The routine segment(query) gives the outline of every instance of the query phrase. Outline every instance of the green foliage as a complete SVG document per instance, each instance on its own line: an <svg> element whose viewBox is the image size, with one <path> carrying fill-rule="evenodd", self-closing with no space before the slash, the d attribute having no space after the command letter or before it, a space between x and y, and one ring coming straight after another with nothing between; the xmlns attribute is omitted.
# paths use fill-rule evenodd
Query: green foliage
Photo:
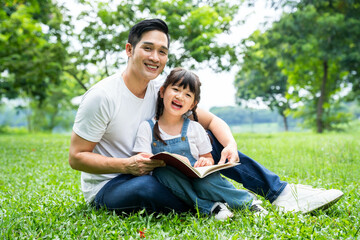
<svg viewBox="0 0 360 240"><path fill-rule="evenodd" d="M1 3L0 18L0 101L5 98L12 99L23 99L22 103L17 107L27 110L27 125L29 131L50 131L56 126L68 119L61 116L75 107L70 102L73 97L80 95L84 92L79 90L81 81L79 78L86 76L83 72L76 70L77 61L73 61L76 53L68 54L69 41L73 33L69 18L64 8L55 4L52 0L40 1L6 1Z"/></svg>
<svg viewBox="0 0 360 240"><path fill-rule="evenodd" d="M110 75L122 65L126 63L127 58L121 55L124 50L130 28L140 19L135 8L131 2L132 1L122 1L117 5L116 5L110 1L84 1L84 5L89 9L82 12L79 17L86 25L79 33L78 38L82 47L77 57L78 63L84 66L91 66L97 68L97 74L100 79Z"/></svg>
<svg viewBox="0 0 360 240"><path fill-rule="evenodd" d="M337 101L341 90L346 87L351 87L352 91L346 99L355 99L359 82L359 65L354 63L360 56L358 49L360 49L359 37L360 31L360 22L358 16L360 4L345 0L338 0L332 1L328 0L310 1L304 0L302 1L282 1L283 5L294 7L293 12L284 14L279 21L274 23L272 27L263 34L255 33L244 43L249 42L253 44L245 48L244 66L237 75L236 85L238 98L248 99L257 95L265 99L269 99L273 95L272 91L264 91L262 87L280 89L278 100L274 98L275 103L282 103L280 109L285 115L289 113L291 108L303 105L295 115L305 117L307 123L313 124L318 132L334 129L337 124L345 122L349 119L348 115L339 112L332 103ZM245 92L250 89L251 95Z"/></svg>
<svg viewBox="0 0 360 240"><path fill-rule="evenodd" d="M241 151L257 160L271 170L279 174L282 179L292 183L309 184L316 187L320 187L341 189L345 194L339 202L328 210L319 212L312 215L292 214L280 214L266 200L264 205L271 213L262 219L247 211L236 211L232 221L218 222L211 218L190 213L178 214L148 214L142 211L127 215L117 215L113 212L96 211L84 203L80 185L80 173L71 169L68 164L68 149L70 136L37 134L21 135L1 135L0 143L0 237L6 239L138 239L145 235L145 239L308 239L359 239L360 195L358 190L360 169L359 164L360 148L358 139L359 129L353 129L352 133L327 133L320 135L308 133L264 134L239 134L235 136Z"/></svg>
<svg viewBox="0 0 360 240"><path fill-rule="evenodd" d="M62 130L67 131L72 128L74 117L74 111L79 107L72 104L72 100L75 96L79 96L83 94L83 89L80 88L77 82L65 75L61 76L61 84L52 87L52 88L47 90L48 96L41 104L41 107L37 107L39 104L35 101L31 102L30 107L31 114L28 124L31 124L31 128L28 130L35 131L43 131L52 132L56 127Z"/></svg>
<svg viewBox="0 0 360 240"><path fill-rule="evenodd" d="M144 0L140 1L127 0L116 4L111 1L83 1L81 2L91 10L84 10L79 17L86 25L79 35L79 40L82 46L80 53L81 64L98 68L98 80L111 74L127 61L127 57L121 54L127 42L128 33L131 27L138 22L146 18L159 18L165 20L169 26L171 43L169 59L167 66L171 67L188 65L191 68L196 68L196 63L207 62L211 62L210 67L217 71L224 70L229 70L237 60L234 47L224 43L219 44L216 40L217 35L228 32L239 7L239 4L231 4L224 0L209 1L195 0L179 0L165 1L161 0L151 1Z"/></svg>
<svg viewBox="0 0 360 240"><path fill-rule="evenodd" d="M184 7L180 10L175 4L161 3L159 7L164 8L156 12L157 14L161 13L169 25L171 38L176 46L180 53L171 55L168 62L169 67L182 66L190 63L190 68L196 68L196 65L190 61L194 60L199 63L208 61L210 63L209 67L216 71L229 70L237 60L234 47L225 43L218 43L215 38L222 33L227 33L230 29L231 24L239 8L239 4L231 4L223 0L211 1L196 1L185 0L181 1L173 1ZM154 11L155 7L149 10Z"/></svg>
<svg viewBox="0 0 360 240"><path fill-rule="evenodd" d="M42 1L12 1L8 0L0 3L0 80L1 88L0 97L15 98L19 96L33 98L41 102L47 97L46 90L52 86L59 83L66 56L65 46L61 40L60 29L62 18L60 11L50 0Z"/></svg>
<svg viewBox="0 0 360 240"><path fill-rule="evenodd" d="M348 14L353 10L358 11L359 5L348 4L348 1L321 1L315 2L303 1L298 4L298 11L283 17L278 23L274 24L273 30L283 36L273 39L279 42L284 56L283 61L281 65L285 73L289 78L289 83L295 90L293 99L300 99L306 106L316 110L316 126L318 133L326 129L331 130L338 123L335 120L333 124L327 120L337 117L324 115L334 112L337 116L337 111L333 110L332 99L334 95L338 94L341 88L348 86L349 79L359 70L355 68L351 69L341 63L348 58L350 45L358 44L354 37L358 35L359 28L350 28L349 23L355 21L355 16ZM306 90L306 94L299 98L295 95L302 90ZM348 118L342 118L343 121ZM357 18L357 23L360 24Z"/></svg>
<svg viewBox="0 0 360 240"><path fill-rule="evenodd" d="M247 100L260 99L262 103L266 104L271 110L275 110L284 118L284 127L286 131L288 130L287 113L290 108L290 103L286 97L287 91L287 85L288 77L282 73L282 69L278 65L278 60L280 59L279 52L274 49L266 33L262 34L259 31L255 31L251 36L243 41L244 50L243 51L243 62L239 71L236 75L234 84L237 90L236 96L238 101Z"/></svg>

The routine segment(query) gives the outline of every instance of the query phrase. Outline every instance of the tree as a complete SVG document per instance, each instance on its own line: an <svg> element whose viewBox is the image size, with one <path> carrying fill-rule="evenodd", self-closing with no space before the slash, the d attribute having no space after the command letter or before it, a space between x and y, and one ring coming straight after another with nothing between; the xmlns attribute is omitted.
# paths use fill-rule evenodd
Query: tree
<svg viewBox="0 0 360 240"><path fill-rule="evenodd" d="M241 68L236 75L234 84L237 90L236 96L239 103L242 100L251 100L260 98L262 102L266 104L272 111L276 110L282 117L285 131L288 131L287 113L291 107L287 98L286 99L287 89L287 76L282 73L277 63L279 56L277 50L272 47L267 37L267 33L262 34L258 31L256 31L248 38L241 43L244 45L243 56L243 61L241 65Z"/></svg>
<svg viewBox="0 0 360 240"><path fill-rule="evenodd" d="M344 55L341 61L341 68L347 70L348 74L345 79L352 85L352 90L347 97L348 100L356 100L360 102L360 40L360 2L353 0L341 1L343 2L338 3L340 9L339 10L345 17L346 24L346 28L344 41Z"/></svg>
<svg viewBox="0 0 360 240"><path fill-rule="evenodd" d="M294 94L302 90L304 91L303 97L297 98L306 103L305 106L310 107L310 103L315 104L311 108L315 110L316 116L316 124L317 132L321 133L326 129L331 129L331 123L337 123L326 118L332 112L331 107L332 97L340 91L342 87L347 84L346 78L349 74L349 70L342 67L341 62L345 59L345 55L349 39L345 38L349 33L348 25L345 16L340 10L340 5L345 1L329 1L321 0L314 3L311 1L304 1L297 4L298 10L293 13L283 16L279 22L274 24L272 30L273 41L278 41L283 55L281 66L288 78L290 84L295 90Z"/></svg>
<svg viewBox="0 0 360 240"><path fill-rule="evenodd" d="M170 67L187 65L191 68L195 68L196 63L210 61L210 67L218 71L223 70L229 70L233 64L237 61L234 48L227 44L221 44L217 43L216 37L221 34L229 31L232 22L238 8L238 4L231 5L224 0L207 1L201 0L177 0L169 1L157 0L149 1L145 0L137 1L128 0L117 3L110 1L81 1L81 3L91 9L82 12L78 19L87 23L79 35L79 41L83 47L80 51L82 63L93 68L97 69L97 78L100 79L111 74L127 61L127 57L123 54L129 30L136 23L146 18L155 17L165 20L169 26L170 32L171 45L168 66Z"/></svg>
<svg viewBox="0 0 360 240"><path fill-rule="evenodd" d="M52 130L55 126L60 124L59 117L63 116L65 110L70 110L73 106L69 103L73 97L79 95L78 86L73 84L81 72L79 71L72 71L74 68L76 53L68 54L69 40L71 37L73 28L64 8L55 4L50 0L39 1L33 0L11 1L1 2L0 17L0 83L1 87L0 94L0 102L3 97L10 99L20 98L18 109L26 109L27 117L27 126L29 131L43 130L48 131ZM65 70L69 73L65 75Z"/></svg>
<svg viewBox="0 0 360 240"><path fill-rule="evenodd" d="M216 37L223 33L228 33L240 6L239 2L230 4L227 0L215 0L211 1L201 0L194 0L152 1L142 0L143 9L147 9L155 16L159 16L165 19L169 26L172 43L177 49L170 55L168 65L171 67L181 66L187 64L192 69L196 68L197 63L208 62L210 67L215 71L229 70L238 61L235 50L235 47L225 43L219 44Z"/></svg>
<svg viewBox="0 0 360 240"><path fill-rule="evenodd" d="M41 103L46 97L46 93L51 84L59 84L60 78L66 55L65 46L61 39L61 28L62 16L59 9L53 4L51 0L35 1L15 1L7 0L0 3L0 80L1 88L0 97L15 98L20 96L35 99Z"/></svg>
<svg viewBox="0 0 360 240"><path fill-rule="evenodd" d="M360 32L359 9L359 4L351 0L308 0L296 1L289 0L281 1L279 5L293 7L293 12L283 15L279 21L274 23L272 27L267 30L267 38L273 49L277 51L276 57L277 66L287 78L288 86L288 96L293 101L303 105L296 115L307 118L306 122L316 126L316 130L320 133L327 129L331 130L339 123L348 121L348 116L335 111L339 99L341 90L345 87L352 86L352 91L356 92L359 85L359 74L360 44L358 40ZM267 51L265 56L272 56ZM267 57L260 62L265 62ZM354 94L351 98L355 98Z"/></svg>

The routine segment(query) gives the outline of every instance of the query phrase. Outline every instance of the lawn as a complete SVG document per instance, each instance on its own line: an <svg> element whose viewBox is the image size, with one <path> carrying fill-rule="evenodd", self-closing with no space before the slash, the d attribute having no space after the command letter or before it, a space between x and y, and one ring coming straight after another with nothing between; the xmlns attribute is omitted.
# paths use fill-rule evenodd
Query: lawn
<svg viewBox="0 0 360 240"><path fill-rule="evenodd" d="M126 215L117 215L112 212L96 211L85 204L80 188L80 173L71 169L67 163L69 141L70 137L65 135L35 134L15 135L0 135L0 239L7 239L186 239L359 239L360 195L359 191L360 167L360 143L358 130L351 133L328 133L324 134L302 133L235 134L239 148L242 152L257 160L271 170L280 175L282 179L292 183L300 183L317 187L341 189L346 195L330 209L312 214L280 214L268 201L263 206L269 210L269 214L264 218L257 217L247 211L235 211L235 217L228 221L218 222L211 218L189 213L179 214L149 214L142 212Z"/></svg>

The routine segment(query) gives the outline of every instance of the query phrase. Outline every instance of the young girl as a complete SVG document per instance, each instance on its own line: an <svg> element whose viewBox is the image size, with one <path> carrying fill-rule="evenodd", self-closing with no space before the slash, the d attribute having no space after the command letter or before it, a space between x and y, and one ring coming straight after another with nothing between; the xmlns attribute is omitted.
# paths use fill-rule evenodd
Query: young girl
<svg viewBox="0 0 360 240"><path fill-rule="evenodd" d="M195 167L214 165L214 161L211 154L212 149L210 141L204 129L197 121L196 109L200 99L200 82L198 77L193 73L182 68L174 68L159 91L155 118L142 123L139 128L134 148L134 152L150 153L154 154L165 151L175 154L187 161ZM217 172L213 173L202 179L195 179L189 178L176 169L170 166L165 167L157 168L153 171L153 175L164 185L170 189L174 194L188 204L198 207L199 211L206 214L213 214L217 220L224 220L233 216L231 212L224 203L226 202L231 208L240 209L249 208L255 211L267 212L253 201L254 196L247 191L237 189ZM189 120L191 114L195 121Z"/></svg>

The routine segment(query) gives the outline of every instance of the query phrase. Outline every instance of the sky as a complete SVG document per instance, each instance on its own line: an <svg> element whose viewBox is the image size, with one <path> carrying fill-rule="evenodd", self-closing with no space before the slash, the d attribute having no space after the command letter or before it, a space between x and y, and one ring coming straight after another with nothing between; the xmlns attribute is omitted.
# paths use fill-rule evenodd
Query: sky
<svg viewBox="0 0 360 240"><path fill-rule="evenodd" d="M236 72L239 70L239 66L234 66L229 72L215 73L209 67L194 71L199 77L202 83L201 92L201 100L198 106L201 108L208 110L212 107L231 106L235 106L235 93L234 80ZM230 36L225 34L218 37L218 41L223 42L237 44L243 39L247 37L257 29L265 30L262 24L265 20L270 21L279 19L281 12L270 8L266 3L268 1L262 0L258 0L253 7L242 6L237 16L238 19L244 19L246 16L246 22L241 25L232 27ZM72 14L76 16L82 10L77 7L73 0L58 0L58 2L63 3L71 10ZM262 107L253 105L252 107ZM239 0L232 0L237 2Z"/></svg>

